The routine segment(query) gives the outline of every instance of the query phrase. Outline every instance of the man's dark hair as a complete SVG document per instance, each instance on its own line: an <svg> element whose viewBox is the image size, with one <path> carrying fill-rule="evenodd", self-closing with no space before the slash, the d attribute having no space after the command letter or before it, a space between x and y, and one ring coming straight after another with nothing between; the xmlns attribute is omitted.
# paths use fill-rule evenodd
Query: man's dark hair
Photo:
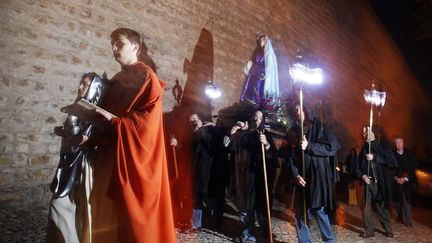
<svg viewBox="0 0 432 243"><path fill-rule="evenodd" d="M375 135L376 136L384 136L385 134L383 127L380 125L374 124L372 127L372 131Z"/></svg>
<svg viewBox="0 0 432 243"><path fill-rule="evenodd" d="M372 131L375 136L375 138L379 140L380 141L382 140L387 141L387 138L386 133L384 129L381 125L374 124L373 126L372 124ZM363 128L367 128L370 126L368 125L364 125Z"/></svg>
<svg viewBox="0 0 432 243"><path fill-rule="evenodd" d="M263 110L255 108L256 109L252 109L248 116L249 116L249 119L253 119L254 115L258 112L261 112L263 115L264 118L264 114Z"/></svg>
<svg viewBox="0 0 432 243"><path fill-rule="evenodd" d="M254 117L257 112L261 112L262 114L262 118L261 122L258 126L257 128L259 131L263 131L265 126L265 120L266 114L262 111L264 110L259 109L255 109L254 108L253 113L251 113L249 117L249 121L252 121L250 120L254 118Z"/></svg>
<svg viewBox="0 0 432 243"><path fill-rule="evenodd" d="M141 44L141 38L138 32L135 31L131 29L120 27L122 28L118 28L111 33L111 39L117 39L120 35L124 35L132 44Z"/></svg>
<svg viewBox="0 0 432 243"><path fill-rule="evenodd" d="M83 80L83 79L88 77L92 82L93 80L97 74L93 72L91 72L83 74L81 80Z"/></svg>

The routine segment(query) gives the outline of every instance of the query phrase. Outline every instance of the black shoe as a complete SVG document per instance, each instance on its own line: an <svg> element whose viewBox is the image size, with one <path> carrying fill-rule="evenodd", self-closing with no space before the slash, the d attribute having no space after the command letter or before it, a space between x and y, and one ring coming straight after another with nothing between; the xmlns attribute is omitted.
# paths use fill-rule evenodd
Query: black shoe
<svg viewBox="0 0 432 243"><path fill-rule="evenodd" d="M375 237L375 233L373 232L365 232L360 235L360 236L364 238L368 238Z"/></svg>
<svg viewBox="0 0 432 243"><path fill-rule="evenodd" d="M392 232L385 232L384 235L385 236L389 238L393 238L394 236Z"/></svg>

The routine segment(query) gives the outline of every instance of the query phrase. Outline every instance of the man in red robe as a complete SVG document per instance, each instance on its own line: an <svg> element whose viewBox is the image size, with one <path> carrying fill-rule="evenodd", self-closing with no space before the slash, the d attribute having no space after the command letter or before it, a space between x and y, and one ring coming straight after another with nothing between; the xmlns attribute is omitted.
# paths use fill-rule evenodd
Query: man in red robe
<svg viewBox="0 0 432 243"><path fill-rule="evenodd" d="M110 116L96 110L101 116L95 120L98 129L87 143L95 150L90 158L94 167L94 182L91 197L92 225L91 229L92 242L132 242L153 243L162 242L167 243L176 241L173 220L166 159L162 115L162 102L163 84L152 70L142 62L138 61L137 56L140 46L140 35L132 29L120 28L111 33L111 41L114 58L121 66L121 71L114 76L108 83L102 100L101 107L116 116Z"/></svg>

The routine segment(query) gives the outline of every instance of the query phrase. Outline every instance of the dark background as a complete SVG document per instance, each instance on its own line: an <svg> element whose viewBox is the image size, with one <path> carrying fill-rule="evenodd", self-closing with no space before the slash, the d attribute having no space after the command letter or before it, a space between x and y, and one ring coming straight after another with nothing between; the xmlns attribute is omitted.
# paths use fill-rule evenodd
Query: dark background
<svg viewBox="0 0 432 243"><path fill-rule="evenodd" d="M400 50L412 72L420 82L422 86L426 91L430 99L432 99L432 11L432 0L370 0L372 6L375 10L377 15L381 20L383 24L388 30L393 39Z"/></svg>

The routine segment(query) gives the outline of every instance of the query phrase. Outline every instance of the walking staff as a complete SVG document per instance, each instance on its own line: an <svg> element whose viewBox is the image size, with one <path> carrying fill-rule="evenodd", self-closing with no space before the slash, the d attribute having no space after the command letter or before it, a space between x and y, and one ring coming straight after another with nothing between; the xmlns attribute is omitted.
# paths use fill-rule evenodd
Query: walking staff
<svg viewBox="0 0 432 243"><path fill-rule="evenodd" d="M272 230L270 208L269 197L267 180L266 165L265 150L265 146L263 142L261 142L261 148L262 156L263 168L264 180L264 184L266 199L267 214L268 222L269 238L269 242L272 243L273 243L272 234ZM260 132L260 135L264 133L264 128L262 132Z"/></svg>

